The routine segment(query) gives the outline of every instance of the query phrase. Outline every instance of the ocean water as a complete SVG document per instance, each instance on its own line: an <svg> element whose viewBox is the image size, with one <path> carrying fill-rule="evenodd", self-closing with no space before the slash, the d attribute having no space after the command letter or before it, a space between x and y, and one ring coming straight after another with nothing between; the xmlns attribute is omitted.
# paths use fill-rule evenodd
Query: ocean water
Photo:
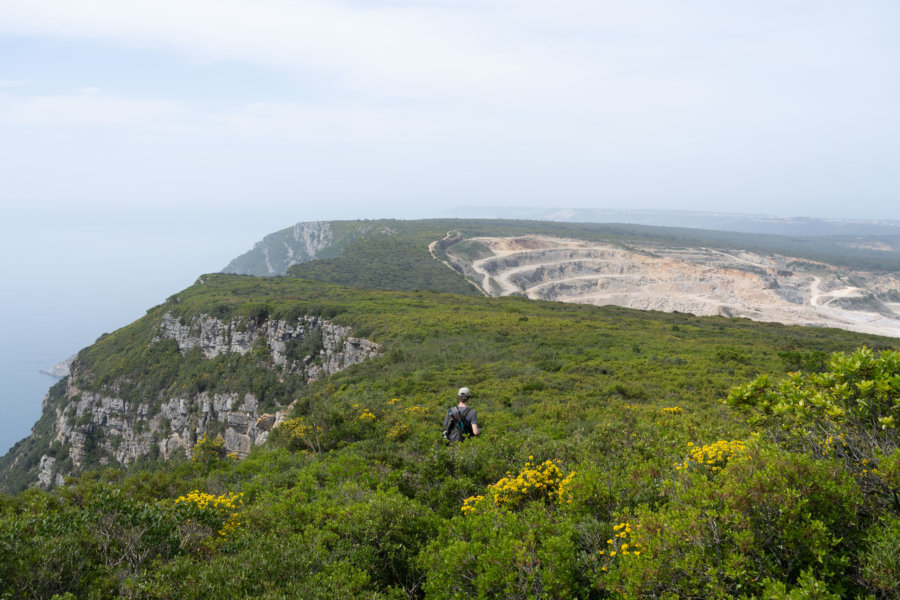
<svg viewBox="0 0 900 600"><path fill-rule="evenodd" d="M58 379L39 372L48 367L48 356L42 355L40 349L31 349L23 353L0 356L0 381L2 385L0 392L0 408L3 414L0 420L0 454L4 454L16 442L30 433L30 429L40 416L41 401L49 389Z"/></svg>
<svg viewBox="0 0 900 600"><path fill-rule="evenodd" d="M4 412L0 423L0 454L4 454L14 443L29 433L30 428L39 417L41 401L47 390L58 380L38 372L45 367L43 359L32 354L31 356L0 356L0 381L4 382L0 395L0 406Z"/></svg>
<svg viewBox="0 0 900 600"><path fill-rule="evenodd" d="M6 324L0 350L0 451L3 455L13 444L30 434L31 428L40 416L42 399L58 379L40 372L68 358L93 342L102 332L114 330L116 321L123 325L132 320L125 316L99 312L93 315L82 302L60 303L53 311L36 297L28 303L9 306L6 299L0 309L5 315L15 311L19 318ZM35 286L32 292L37 295L41 286Z"/></svg>
<svg viewBox="0 0 900 600"><path fill-rule="evenodd" d="M279 228L271 225L250 229L238 221L230 225L195 219L158 223L135 218L124 221L66 220L0 221L0 422L0 454L5 454L14 443L30 434L31 428L39 417L41 401L56 379L39 373L93 343L102 333L109 333L136 320L171 295L191 285L201 274L216 272L266 234Z"/></svg>

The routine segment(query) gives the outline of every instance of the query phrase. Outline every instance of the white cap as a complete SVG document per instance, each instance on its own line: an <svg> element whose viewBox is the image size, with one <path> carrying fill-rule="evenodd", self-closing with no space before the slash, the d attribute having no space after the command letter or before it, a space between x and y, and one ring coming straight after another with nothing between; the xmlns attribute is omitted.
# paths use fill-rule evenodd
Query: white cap
<svg viewBox="0 0 900 600"><path fill-rule="evenodd" d="M458 396L469 397L471 396L469 388L465 387L461 387L458 392Z"/></svg>

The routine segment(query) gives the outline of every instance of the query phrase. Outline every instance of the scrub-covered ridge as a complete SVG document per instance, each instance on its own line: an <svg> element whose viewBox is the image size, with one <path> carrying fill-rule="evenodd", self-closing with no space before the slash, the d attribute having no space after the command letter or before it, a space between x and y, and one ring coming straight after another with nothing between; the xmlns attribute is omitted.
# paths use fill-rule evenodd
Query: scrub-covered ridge
<svg viewBox="0 0 900 600"><path fill-rule="evenodd" d="M845 331L623 308L418 291L378 291L291 278L208 275L134 322L79 353L70 377L51 393L33 435L1 460L5 487L20 490L34 482L44 456L54 458L57 478L0 499L0 597L155 598L664 598L897 597L900 465L896 424L900 419L900 363L894 339ZM458 387L469 386L482 436L448 446L439 425ZM111 448L126 422L160 449L177 433L185 443L169 455L119 461ZM268 435L237 452L232 445L246 423L251 396ZM56 425L62 416L83 435L78 466ZM95 398L118 398L123 409L108 403L104 421ZM185 411L169 414L174 398Z"/></svg>

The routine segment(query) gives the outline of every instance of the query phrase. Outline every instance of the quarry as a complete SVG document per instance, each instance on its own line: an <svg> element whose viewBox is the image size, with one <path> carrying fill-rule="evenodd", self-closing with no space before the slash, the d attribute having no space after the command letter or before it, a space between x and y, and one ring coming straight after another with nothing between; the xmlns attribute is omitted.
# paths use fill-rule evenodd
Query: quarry
<svg viewBox="0 0 900 600"><path fill-rule="evenodd" d="M654 244L614 244L536 235L509 237L444 238L444 249L449 266L466 275L484 294L491 296L521 295L533 299L600 305L614 305L637 309L688 313L700 316L715 315L814 327L832 327L864 333L900 337L900 281L894 274L862 271L789 256L760 254L739 250L666 247Z"/></svg>

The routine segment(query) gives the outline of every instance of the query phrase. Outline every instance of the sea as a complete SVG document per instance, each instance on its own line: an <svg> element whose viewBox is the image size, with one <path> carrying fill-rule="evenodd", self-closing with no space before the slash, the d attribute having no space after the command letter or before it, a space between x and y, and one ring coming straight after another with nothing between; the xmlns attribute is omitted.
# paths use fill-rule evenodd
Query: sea
<svg viewBox="0 0 900 600"><path fill-rule="evenodd" d="M3 338L0 344L0 449L0 455L4 454L18 441L30 434L32 427L40 416L42 400L49 390L59 379L43 373L91 344L104 332L110 332L140 317L147 309L188 285L181 285L170 290L159 298L143 301L138 292L129 299L118 295L109 299L111 303L118 302L118 306L97 306L95 312L89 300L103 301L88 289L83 289L67 301L65 297L55 296L59 303L56 307L48 306L35 296L30 303L0 306L3 315L13 312L18 316L2 326ZM37 295L42 287L35 285L30 292Z"/></svg>
<svg viewBox="0 0 900 600"><path fill-rule="evenodd" d="M143 316L149 308L164 302L166 298L192 285L201 274L220 271L230 260L251 248L254 242L280 227L270 224L249 228L237 218L228 224L199 219L162 223L137 218L97 219L68 220L0 220L0 404L0 455L5 454L15 443L29 435L41 412L41 401L56 379L41 373L93 343L102 334L112 332Z"/></svg>
<svg viewBox="0 0 900 600"><path fill-rule="evenodd" d="M30 433L30 429L40 416L41 401L49 389L58 379L42 373L54 358L40 348L33 348L22 352L12 353L10 349L5 349L4 354L0 356L0 379L3 383L0 405L3 411L3 417L0 421L0 454L5 454L12 445Z"/></svg>

